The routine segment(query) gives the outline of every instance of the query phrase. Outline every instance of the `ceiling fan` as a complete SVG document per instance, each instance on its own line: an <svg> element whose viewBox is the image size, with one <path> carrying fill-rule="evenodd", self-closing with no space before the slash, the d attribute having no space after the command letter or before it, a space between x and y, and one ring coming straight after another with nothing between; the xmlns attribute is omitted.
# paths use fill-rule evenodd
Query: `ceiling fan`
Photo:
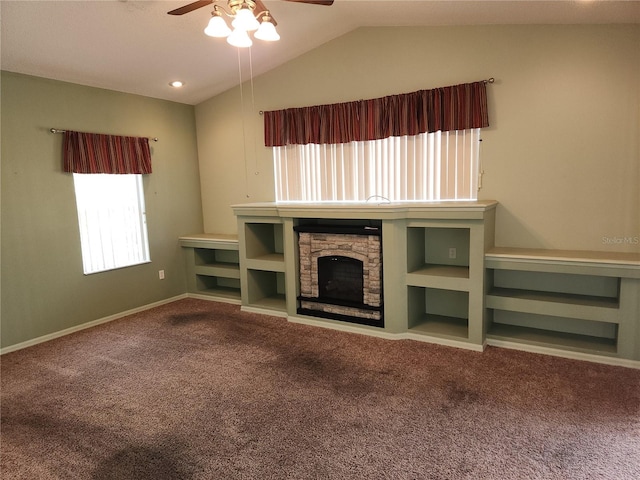
<svg viewBox="0 0 640 480"><path fill-rule="evenodd" d="M227 3L230 10L233 11L239 9L243 3L247 4L251 10L267 11L267 9L264 5L261 0L253 0L255 1L247 0L246 1L240 0L228 0ZM182 15L211 4L215 2L215 0L199 0L168 12L171 15ZM333 4L334 0L283 0L285 1L329 6Z"/></svg>
<svg viewBox="0 0 640 480"><path fill-rule="evenodd" d="M226 0L228 11L224 7L214 4L212 13L212 17L204 31L208 36L226 38L228 43L237 47L251 47L252 41L248 34L249 31L255 31L254 37L267 41L275 41L281 39L275 28L277 23L261 0ZM214 3L216 0L200 0L167 12L171 15L182 15ZM331 6L334 0L284 0L292 2ZM227 24L222 15L223 13L227 16L234 19L232 23L233 31Z"/></svg>

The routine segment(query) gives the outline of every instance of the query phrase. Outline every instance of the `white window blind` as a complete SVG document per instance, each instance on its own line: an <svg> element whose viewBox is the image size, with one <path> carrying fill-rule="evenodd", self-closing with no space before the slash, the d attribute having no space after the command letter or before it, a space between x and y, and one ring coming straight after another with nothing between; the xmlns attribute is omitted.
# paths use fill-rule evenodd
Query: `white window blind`
<svg viewBox="0 0 640 480"><path fill-rule="evenodd" d="M87 274L134 265L150 261L142 180L142 175L132 174L125 175L99 174L73 174L79 223L84 273Z"/></svg>
<svg viewBox="0 0 640 480"><path fill-rule="evenodd" d="M309 144L305 145L291 145L273 148L276 190L276 201L281 202L363 202L375 197L396 201L477 200L478 181L480 128L460 131L426 133L415 136L394 137L378 140L326 145Z"/></svg>

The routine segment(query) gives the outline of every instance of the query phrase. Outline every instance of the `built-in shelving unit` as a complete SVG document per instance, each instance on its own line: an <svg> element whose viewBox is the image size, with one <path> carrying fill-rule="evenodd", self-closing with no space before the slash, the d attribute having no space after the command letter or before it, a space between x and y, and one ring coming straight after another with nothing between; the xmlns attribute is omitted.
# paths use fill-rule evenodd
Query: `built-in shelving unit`
<svg viewBox="0 0 640 480"><path fill-rule="evenodd" d="M180 237L180 243L185 250L189 295L237 303L245 310L286 317L291 321L399 338L409 338L482 351L488 345L499 346L625 365L640 363L640 254L630 253L541 250L494 247L495 213L496 201L482 201L463 204L383 204L379 205L327 204L312 205L263 203L232 206L238 220L238 236L203 234ZM381 232L383 311L385 323L381 326L347 323L338 318L322 318L307 315L300 307L300 267L296 229L318 225L352 226L373 224Z"/></svg>
<svg viewBox="0 0 640 480"><path fill-rule="evenodd" d="M267 270L284 271L283 232L281 223L245 223L245 252L247 260L254 265L263 266Z"/></svg>
<svg viewBox="0 0 640 480"><path fill-rule="evenodd" d="M240 257L242 294L242 305L250 309L254 309L276 314L285 315L287 310L285 277L284 234L282 221L278 218L242 219L238 222L242 248Z"/></svg>
<svg viewBox="0 0 640 480"><path fill-rule="evenodd" d="M483 258L486 249L493 246L492 239L485 241L484 222L470 221L466 219L452 220L415 220L409 219L407 225L407 272L406 277L407 293L408 331L413 334L457 342L469 343L479 349L483 348L484 339L483 312L481 297L483 290Z"/></svg>
<svg viewBox="0 0 640 480"><path fill-rule="evenodd" d="M487 335L489 344L542 348L593 355L601 355L640 360L640 338L638 320L640 301L640 255L599 252L559 251L503 248L494 248L486 254L486 266L489 286L486 301L489 324Z"/></svg>
<svg viewBox="0 0 640 480"><path fill-rule="evenodd" d="M181 237L180 242L186 252L189 294L238 303L246 310L286 317L291 321L399 338L407 338L479 350L488 345L507 347L619 364L640 365L640 253L560 251L494 247L496 201L460 203L355 205L351 204L320 204L316 205L263 203L236 205L232 207L238 219L238 236L201 234ZM300 308L300 266L296 229L301 225L368 225L373 222L381 232L384 326L348 324L341 320L307 315Z"/></svg>
<svg viewBox="0 0 640 480"><path fill-rule="evenodd" d="M424 334L436 337L447 338L458 341L467 341L469 337L469 308L468 293L461 291L419 287L411 285L408 288L408 330L413 333Z"/></svg>
<svg viewBox="0 0 640 480"><path fill-rule="evenodd" d="M443 203L423 204L392 204L370 205L336 204L303 205L299 204L249 204L233 206L238 222L242 287L242 306L246 309L284 312L290 320L332 326L349 325L334 319L318 319L299 312L300 271L295 230L298 225L320 224L346 227L373 223L381 230L383 263L384 327L360 326L350 327L394 333L408 333L415 338L480 350L484 347L484 252L492 246L496 202L485 201L460 204Z"/></svg>
<svg viewBox="0 0 640 480"><path fill-rule="evenodd" d="M241 293L238 240L236 235L208 234L194 234L180 237L179 241L185 253L187 273L188 292L194 296L200 295L222 301L233 303L241 303Z"/></svg>

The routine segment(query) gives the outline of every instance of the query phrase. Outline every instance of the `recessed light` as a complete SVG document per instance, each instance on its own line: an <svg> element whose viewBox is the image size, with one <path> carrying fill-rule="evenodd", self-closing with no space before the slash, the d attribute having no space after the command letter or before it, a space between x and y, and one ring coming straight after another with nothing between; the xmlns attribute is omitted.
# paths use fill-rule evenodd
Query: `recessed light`
<svg viewBox="0 0 640 480"><path fill-rule="evenodd" d="M169 85L175 88L179 88L185 85L184 84L184 83L180 81L173 81L169 83Z"/></svg>

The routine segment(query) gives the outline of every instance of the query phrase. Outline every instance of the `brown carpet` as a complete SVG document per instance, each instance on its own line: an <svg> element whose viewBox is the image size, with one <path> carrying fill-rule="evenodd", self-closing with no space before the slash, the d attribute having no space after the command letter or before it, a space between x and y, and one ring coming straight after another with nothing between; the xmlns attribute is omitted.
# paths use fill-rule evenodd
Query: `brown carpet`
<svg viewBox="0 0 640 480"><path fill-rule="evenodd" d="M640 479L640 371L494 348L480 353L410 341L391 341L289 323L282 319L240 312L238 306L188 299L179 301L2 357L1 478L6 479L542 479Z"/></svg>

